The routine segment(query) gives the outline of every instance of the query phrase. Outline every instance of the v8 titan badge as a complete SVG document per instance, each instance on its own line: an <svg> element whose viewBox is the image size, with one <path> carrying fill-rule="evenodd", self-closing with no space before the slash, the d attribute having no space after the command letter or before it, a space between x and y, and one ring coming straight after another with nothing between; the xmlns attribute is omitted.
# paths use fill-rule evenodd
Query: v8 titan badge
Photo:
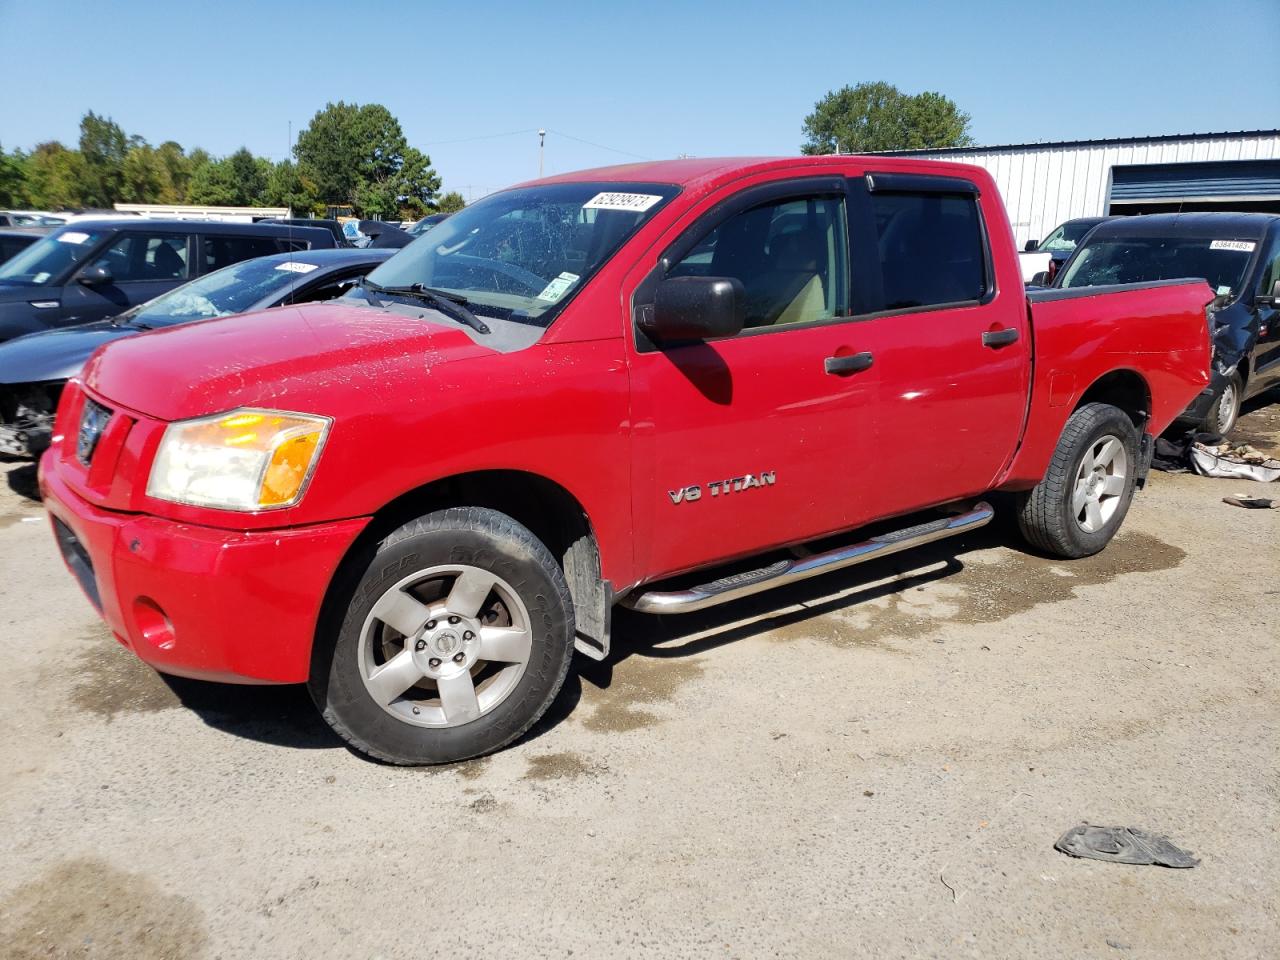
<svg viewBox="0 0 1280 960"><path fill-rule="evenodd" d="M712 481L706 484L705 488L713 498L724 496L754 488L774 485L776 481L776 471L771 470L720 480ZM675 490L668 490L668 495L674 505L701 500L705 486L697 483Z"/></svg>

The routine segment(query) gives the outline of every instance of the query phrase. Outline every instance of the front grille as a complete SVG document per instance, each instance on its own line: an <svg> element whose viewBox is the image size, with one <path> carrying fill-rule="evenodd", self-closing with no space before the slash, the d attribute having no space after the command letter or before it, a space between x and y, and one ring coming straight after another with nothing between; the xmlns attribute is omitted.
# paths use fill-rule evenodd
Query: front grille
<svg viewBox="0 0 1280 960"><path fill-rule="evenodd" d="M101 600L92 563L88 554L80 540L64 522L54 516L53 525L57 544L66 564L77 580L95 608L101 610Z"/></svg>
<svg viewBox="0 0 1280 960"><path fill-rule="evenodd" d="M77 458L86 466L90 464L94 452L113 412L107 407L85 396L77 434L76 447Z"/></svg>

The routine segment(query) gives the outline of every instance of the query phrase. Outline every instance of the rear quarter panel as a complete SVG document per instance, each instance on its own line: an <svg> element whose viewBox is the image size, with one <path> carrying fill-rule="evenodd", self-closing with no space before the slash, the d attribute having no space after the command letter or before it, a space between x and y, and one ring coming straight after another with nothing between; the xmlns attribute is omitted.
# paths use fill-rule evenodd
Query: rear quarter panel
<svg viewBox="0 0 1280 960"><path fill-rule="evenodd" d="M1028 307L1034 342L1032 387L1026 431L1018 451L999 485L1005 489L1024 489L1042 481L1064 425L1090 387L1112 371L1130 371L1143 379L1150 397L1148 432L1158 436L1209 381L1210 351L1206 309L1214 294L1206 282L1188 280L1139 285L1039 291L1028 294Z"/></svg>

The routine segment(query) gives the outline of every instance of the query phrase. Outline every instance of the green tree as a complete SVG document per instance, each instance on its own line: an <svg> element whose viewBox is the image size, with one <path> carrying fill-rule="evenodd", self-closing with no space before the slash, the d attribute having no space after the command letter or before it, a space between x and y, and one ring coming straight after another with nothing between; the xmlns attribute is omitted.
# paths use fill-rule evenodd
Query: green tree
<svg viewBox="0 0 1280 960"><path fill-rule="evenodd" d="M465 200L459 192L455 191L450 191L439 198L436 204L436 211L444 213L455 213L463 209L466 205Z"/></svg>
<svg viewBox="0 0 1280 960"><path fill-rule="evenodd" d="M352 205L361 216L393 216L402 209L423 210L429 208L441 181L431 166L429 157L408 145L398 120L383 106L376 104L359 105L340 102L327 104L300 133L294 152L303 175L315 184L320 198L328 204Z"/></svg>
<svg viewBox="0 0 1280 960"><path fill-rule="evenodd" d="M189 202L200 205L235 206L257 206L266 204L271 167L270 161L256 157L246 148L242 147L230 156L215 160L208 159L194 167L188 189ZM192 159L197 159L195 150Z"/></svg>
<svg viewBox="0 0 1280 960"><path fill-rule="evenodd" d="M914 95L904 93L891 84L883 82L865 82L832 91L816 103L813 112L804 120L803 129L806 139L801 148L806 155L939 148L971 145L973 141L969 134L970 116L959 109L953 101L940 93L926 92Z"/></svg>
<svg viewBox="0 0 1280 960"><path fill-rule="evenodd" d="M165 184L161 191L159 202L168 203L185 203L192 167L191 160L185 155L182 146L172 140L162 143L156 150L157 161L165 168Z"/></svg>
<svg viewBox="0 0 1280 960"><path fill-rule="evenodd" d="M290 208L295 215L301 216L311 213L324 213L324 205L320 200L316 185L304 176L293 161L286 159L274 165L268 178L266 193L266 204L274 206L282 206Z"/></svg>
<svg viewBox="0 0 1280 960"><path fill-rule="evenodd" d="M0 145L0 206L9 207L23 207L29 203L27 180L27 156L18 149L11 153L6 153Z"/></svg>
<svg viewBox="0 0 1280 960"><path fill-rule="evenodd" d="M159 155L157 150L144 142L131 145L125 156L122 169L123 187L119 199L124 202L137 203L159 203L168 181L168 172Z"/></svg>
<svg viewBox="0 0 1280 960"><path fill-rule="evenodd" d="M83 207L91 202L87 188L88 173L84 159L78 151L69 150L59 142L53 141L39 144L27 160L26 167L29 200L33 206L54 211L63 209Z"/></svg>
<svg viewBox="0 0 1280 960"><path fill-rule="evenodd" d="M124 190L124 163L131 144L121 127L109 118L90 111L81 119L79 144L85 175L84 190L85 202L92 206L107 208L122 198ZM136 139L135 144L145 142Z"/></svg>

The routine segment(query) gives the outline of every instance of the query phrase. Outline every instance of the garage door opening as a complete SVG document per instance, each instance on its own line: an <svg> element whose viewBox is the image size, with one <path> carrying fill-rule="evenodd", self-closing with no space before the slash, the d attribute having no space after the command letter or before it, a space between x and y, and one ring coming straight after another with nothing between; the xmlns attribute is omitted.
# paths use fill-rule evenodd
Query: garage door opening
<svg viewBox="0 0 1280 960"><path fill-rule="evenodd" d="M1108 213L1123 215L1168 212L1215 211L1250 211L1280 213L1280 160L1243 160L1190 163L1119 166L1112 167L1112 181L1108 201Z"/></svg>

